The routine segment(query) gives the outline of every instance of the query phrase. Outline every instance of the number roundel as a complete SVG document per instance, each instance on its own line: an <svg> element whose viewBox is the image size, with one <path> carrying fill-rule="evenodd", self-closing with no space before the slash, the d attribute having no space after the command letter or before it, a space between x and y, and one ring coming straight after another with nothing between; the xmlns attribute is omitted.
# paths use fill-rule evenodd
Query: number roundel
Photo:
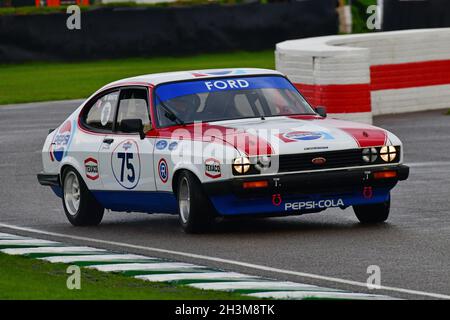
<svg viewBox="0 0 450 320"><path fill-rule="evenodd" d="M138 144L133 140L125 140L118 145L114 150L111 155L111 165L114 176L116 180L123 188L130 189L134 189L138 185L140 177L141 165L140 161Z"/></svg>
<svg viewBox="0 0 450 320"><path fill-rule="evenodd" d="M169 176L168 167L167 163L165 159L160 159L159 163L158 164L158 170L159 176L162 182L165 183L168 181Z"/></svg>

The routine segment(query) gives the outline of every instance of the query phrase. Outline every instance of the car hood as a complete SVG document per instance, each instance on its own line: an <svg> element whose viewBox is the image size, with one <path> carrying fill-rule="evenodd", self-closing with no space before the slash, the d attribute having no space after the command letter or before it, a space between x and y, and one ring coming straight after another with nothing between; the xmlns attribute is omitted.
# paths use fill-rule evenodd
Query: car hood
<svg viewBox="0 0 450 320"><path fill-rule="evenodd" d="M220 128L221 139L237 148L241 152L250 156L266 154L289 154L350 149L362 147L379 146L388 143L388 134L386 130L369 125L330 118L323 118L315 116L294 116L290 117L271 117L264 119L257 118L221 121L209 124L216 129ZM215 133L210 133L206 131L204 135L218 137Z"/></svg>

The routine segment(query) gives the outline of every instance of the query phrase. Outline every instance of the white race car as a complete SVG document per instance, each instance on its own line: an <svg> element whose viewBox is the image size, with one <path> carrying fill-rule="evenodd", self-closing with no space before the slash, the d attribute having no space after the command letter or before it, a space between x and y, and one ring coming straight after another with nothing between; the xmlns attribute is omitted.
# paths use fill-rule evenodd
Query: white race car
<svg viewBox="0 0 450 320"><path fill-rule="evenodd" d="M326 118L325 108L312 108L289 80L277 71L258 69L225 69L220 70L189 71L146 75L117 81L102 88L90 97L57 128L50 132L43 147L43 172L38 175L39 183L49 186L61 198L66 215L71 223L78 226L100 224L105 210L179 214L181 225L186 232L198 232L206 229L219 216L278 216L317 212L330 208L346 208L352 206L358 219L364 223L378 223L388 219L390 204L390 190L401 180L408 179L409 167L402 165L403 153L401 141L390 132L373 126Z"/></svg>

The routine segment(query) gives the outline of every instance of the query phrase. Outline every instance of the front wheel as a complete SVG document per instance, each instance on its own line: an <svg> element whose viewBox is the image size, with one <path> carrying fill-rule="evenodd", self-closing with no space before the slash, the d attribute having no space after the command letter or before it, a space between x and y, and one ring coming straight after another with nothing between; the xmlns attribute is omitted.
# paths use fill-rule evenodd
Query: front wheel
<svg viewBox="0 0 450 320"><path fill-rule="evenodd" d="M177 195L179 210L179 219L183 230L187 233L197 233L206 231L210 228L214 221L214 209L206 195L205 195L200 183L196 177L191 172L185 171L179 175L177 182Z"/></svg>
<svg viewBox="0 0 450 320"><path fill-rule="evenodd" d="M88 189L84 182L77 172L71 168L64 170L62 182L63 190L63 205L65 213L70 223L75 226L92 226L100 224L104 214L104 209L96 200Z"/></svg>
<svg viewBox="0 0 450 320"><path fill-rule="evenodd" d="M390 199L385 202L376 204L352 206L356 216L361 223L366 224L373 224L385 222L388 219L390 211Z"/></svg>

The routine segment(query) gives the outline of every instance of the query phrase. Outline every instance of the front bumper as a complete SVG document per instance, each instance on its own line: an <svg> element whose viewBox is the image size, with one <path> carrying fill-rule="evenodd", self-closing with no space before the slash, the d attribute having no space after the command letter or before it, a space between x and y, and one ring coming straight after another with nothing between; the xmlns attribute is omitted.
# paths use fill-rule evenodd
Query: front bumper
<svg viewBox="0 0 450 320"><path fill-rule="evenodd" d="M384 202L389 199L390 190L400 181L408 179L409 173L409 167L402 165L358 168L352 169L313 172L251 177L241 177L225 181L205 183L203 187L219 214L226 215L249 214L280 214L318 212L330 207L339 207L344 208L349 206ZM267 181L267 187L261 188L244 188L244 182L261 181ZM396 176L392 178L375 179L376 173L387 171L396 171Z"/></svg>

